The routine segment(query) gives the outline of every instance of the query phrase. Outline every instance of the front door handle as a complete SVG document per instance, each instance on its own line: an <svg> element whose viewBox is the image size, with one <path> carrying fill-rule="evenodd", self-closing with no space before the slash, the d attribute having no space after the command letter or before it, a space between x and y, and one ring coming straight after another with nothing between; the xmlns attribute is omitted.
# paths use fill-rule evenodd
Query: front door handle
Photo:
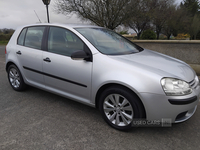
<svg viewBox="0 0 200 150"><path fill-rule="evenodd" d="M22 54L21 51L17 51L19 52L16 52L16 54L21 55Z"/></svg>
<svg viewBox="0 0 200 150"><path fill-rule="evenodd" d="M46 57L48 58L42 59L47 62L51 62L50 58Z"/></svg>

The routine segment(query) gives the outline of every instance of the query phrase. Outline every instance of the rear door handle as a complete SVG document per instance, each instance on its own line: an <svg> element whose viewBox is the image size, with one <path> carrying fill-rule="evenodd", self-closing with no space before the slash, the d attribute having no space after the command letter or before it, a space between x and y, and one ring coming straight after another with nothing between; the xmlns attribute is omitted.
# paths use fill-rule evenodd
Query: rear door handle
<svg viewBox="0 0 200 150"><path fill-rule="evenodd" d="M50 62L52 61L47 57L48 58L43 59L43 61Z"/></svg>
<svg viewBox="0 0 200 150"><path fill-rule="evenodd" d="M17 51L19 52L16 52L16 54L21 55L22 54L21 51Z"/></svg>

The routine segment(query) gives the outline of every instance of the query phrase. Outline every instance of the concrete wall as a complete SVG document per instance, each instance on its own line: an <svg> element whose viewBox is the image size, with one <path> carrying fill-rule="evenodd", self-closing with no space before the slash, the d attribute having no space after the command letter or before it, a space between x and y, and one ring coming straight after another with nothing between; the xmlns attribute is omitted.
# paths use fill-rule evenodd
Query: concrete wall
<svg viewBox="0 0 200 150"><path fill-rule="evenodd" d="M132 40L133 42L142 47L148 49L152 50L168 55L179 59L189 64L196 72L200 77L200 41L196 40L192 41L186 40Z"/></svg>

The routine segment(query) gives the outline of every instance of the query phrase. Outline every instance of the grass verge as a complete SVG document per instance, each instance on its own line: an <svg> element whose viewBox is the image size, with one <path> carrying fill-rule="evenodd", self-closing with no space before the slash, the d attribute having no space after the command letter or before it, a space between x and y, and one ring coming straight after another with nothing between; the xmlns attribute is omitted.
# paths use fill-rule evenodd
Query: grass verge
<svg viewBox="0 0 200 150"><path fill-rule="evenodd" d="M0 41L0 45L7 45L8 41Z"/></svg>

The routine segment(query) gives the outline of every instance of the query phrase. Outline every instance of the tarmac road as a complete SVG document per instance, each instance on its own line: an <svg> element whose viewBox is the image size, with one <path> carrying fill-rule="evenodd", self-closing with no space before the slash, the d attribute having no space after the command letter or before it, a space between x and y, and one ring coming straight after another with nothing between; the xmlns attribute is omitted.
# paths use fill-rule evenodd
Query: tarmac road
<svg viewBox="0 0 200 150"><path fill-rule="evenodd" d="M121 132L111 128L104 122L98 110L50 93L31 87L27 90L23 92L16 92L12 89L7 80L7 75L5 69L5 58L4 54L5 46L0 46L0 150L34 150L38 149L47 150L73 150L71 149L80 150L102 150L106 149L111 150L117 149L122 150L141 150L145 149L152 150L198 150L200 149L200 109L199 107L192 118L185 122L180 124L176 124L171 127L166 128L152 127L146 127L134 128L128 132Z"/></svg>

